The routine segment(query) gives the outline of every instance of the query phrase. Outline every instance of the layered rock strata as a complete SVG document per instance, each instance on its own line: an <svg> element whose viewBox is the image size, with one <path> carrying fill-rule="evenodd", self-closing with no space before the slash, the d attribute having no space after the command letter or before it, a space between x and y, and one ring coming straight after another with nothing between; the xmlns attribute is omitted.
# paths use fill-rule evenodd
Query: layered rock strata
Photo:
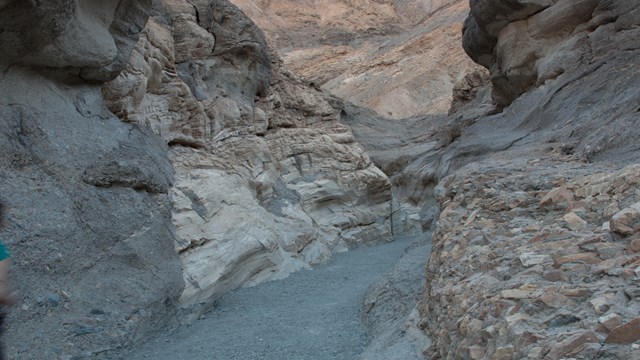
<svg viewBox="0 0 640 360"><path fill-rule="evenodd" d="M379 115L394 119L399 119L418 115L447 113L452 97L452 90L456 83L479 67L466 57L460 44L462 23L469 10L467 1L451 0L418 1L412 0L335 0L322 2L285 0L270 1L232 0L263 29L283 58L286 66L306 80L358 105L372 109Z"/></svg>
<svg viewBox="0 0 640 360"><path fill-rule="evenodd" d="M280 70L280 65L267 50L261 31L234 6L222 1L165 1L166 14L152 17L135 48L128 69L103 89L109 108L124 120L151 128L168 143L176 180L171 192L175 204L173 218L177 233L176 251L180 253L186 285L180 302L185 306L208 301L237 286L282 277L291 272L327 260L332 252L390 239L390 184L387 178L369 159L348 128L339 123L339 109L334 109L320 92Z"/></svg>

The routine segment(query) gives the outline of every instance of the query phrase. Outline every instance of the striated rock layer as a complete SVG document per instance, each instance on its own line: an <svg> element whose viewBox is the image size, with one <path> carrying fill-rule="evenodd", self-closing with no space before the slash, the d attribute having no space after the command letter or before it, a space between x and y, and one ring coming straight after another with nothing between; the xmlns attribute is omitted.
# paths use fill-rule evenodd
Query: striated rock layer
<svg viewBox="0 0 640 360"><path fill-rule="evenodd" d="M176 226L176 251L180 253L186 286L180 300L183 306L208 301L237 286L282 277L293 271L327 260L332 253L360 245L390 240L391 193L389 180L369 159L348 128L340 124L338 112L321 93L282 71L274 56L268 53L261 31L237 8L223 1L176 1L164 1L166 12L152 17L135 47L128 67L118 78L102 87L109 108L125 121L151 128L170 145L169 156L176 172L174 186L170 189L174 202L173 221Z"/></svg>
<svg viewBox="0 0 640 360"><path fill-rule="evenodd" d="M451 105L453 87L468 74L480 68L466 57L460 44L462 23L469 10L467 0L385 0L381 1L363 0L302 1L288 0L264 1L256 0L232 0L262 28L282 56L286 66L306 80L358 105L372 109L379 115L396 120L417 115L446 113Z"/></svg>

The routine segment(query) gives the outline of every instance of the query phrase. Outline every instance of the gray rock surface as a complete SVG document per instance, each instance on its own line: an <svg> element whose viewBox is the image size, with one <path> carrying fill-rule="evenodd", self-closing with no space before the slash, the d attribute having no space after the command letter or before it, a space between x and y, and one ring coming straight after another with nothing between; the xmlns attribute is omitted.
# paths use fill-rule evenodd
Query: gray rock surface
<svg viewBox="0 0 640 360"><path fill-rule="evenodd" d="M10 357L25 359L107 358L115 349L134 345L175 320L177 308L211 301L232 288L280 277L327 260L333 252L390 239L390 185L386 176L375 167L348 128L339 123L339 110L332 107L322 93L282 70L263 42L261 32L236 8L225 1L124 1L59 1L43 3L8 1L0 2L0 48L6 56L1 59L0 121L0 195L11 208L7 226L1 236L13 251L15 284L22 302L10 311L7 325L11 330L5 339Z"/></svg>
<svg viewBox="0 0 640 360"><path fill-rule="evenodd" d="M312 270L298 272L283 280L268 282L256 286L236 290L225 295L217 301L213 310L190 325L174 328L133 353L124 353L118 358L127 359L283 359L355 359L367 344L367 333L360 319L362 300L369 285L383 278L384 274L401 258L411 257L423 264L425 260L425 242L420 240L421 246L416 248L412 238L406 238L382 245L356 249L352 251L336 254L328 264L317 267ZM409 294L413 297L419 293L420 281L410 285L411 278L420 277L419 273L402 273L398 270L414 269L415 265L399 268L394 271L395 276L411 275L396 288L402 287L402 295ZM392 305L387 303L369 307L377 309ZM379 295L368 297L379 299L389 296L375 292ZM417 249L422 250L418 261L414 253ZM390 359L408 359L404 357L390 357Z"/></svg>
<svg viewBox="0 0 640 360"><path fill-rule="evenodd" d="M137 41L136 24L146 22L147 12L127 10L134 2L48 2L44 4L13 1L2 5L0 44L3 52L0 81L0 196L9 206L8 221L0 236L13 253L13 283L21 302L10 311L3 337L10 357L22 359L48 359L97 356L102 352L128 345L148 335L151 329L164 326L174 312L183 283L180 273L180 262L173 248L175 233L171 223L171 202L167 191L174 180L172 167L167 157L167 146L147 129L123 123L106 109L99 84L84 82L78 76L84 71L96 71L95 79L102 78L118 67L118 56L128 57L127 44ZM126 32L121 32L121 22L127 23Z"/></svg>
<svg viewBox="0 0 640 360"><path fill-rule="evenodd" d="M423 326L417 307L425 281L423 272L430 255L431 239L431 233L426 233L418 236L415 242L405 250L405 253L381 280L370 286L363 301L363 321L368 331L368 345L357 358L363 360L389 359L402 360L423 359L423 353L430 347L431 342L422 330Z"/></svg>
<svg viewBox="0 0 640 360"><path fill-rule="evenodd" d="M637 76L639 7L634 2L588 1L517 2L475 1L464 34L465 48L475 60L490 68L494 99L502 109L500 113L472 118L470 125L462 129L456 139L431 158L425 157L409 165L437 175L434 193L440 204L421 312L426 331L435 343L427 356L476 359L491 358L610 358L621 359L633 357L631 348L617 345L620 333L634 326L636 303L635 296L612 299L624 288L636 288L637 277L632 274L637 264L622 259L636 259L629 234L618 234L608 219L635 201L629 190L640 158L637 103L640 98Z"/></svg>
<svg viewBox="0 0 640 360"><path fill-rule="evenodd" d="M631 1L474 0L463 32L464 46L472 59L489 69L496 109L489 101L485 75L480 71L464 76L446 74L446 105L428 116L415 116L395 122L328 96L282 68L256 26L228 1L181 0L147 1L56 1L45 2L0 1L0 172L0 195L11 207L8 224L1 235L14 252L14 281L23 301L9 313L7 341L11 357L30 359L105 358L148 337L173 319L177 307L195 317L212 301L231 289L281 277L327 260L334 252L388 240L391 234L418 234L434 226L434 254L429 263L424 295L417 311L414 305L415 273L427 249L415 248L387 279L372 288L365 301L371 342L362 357L427 355L479 359L590 357L628 358L634 355L629 344L638 340L638 206L637 181L640 87L640 5ZM377 56L369 63L357 56L355 72L340 79L361 89L367 79L391 79L402 63L405 51L430 49L430 31L411 33L385 44L359 48ZM355 31L368 36L368 26L401 17L415 25L422 21L412 1L376 2L378 10ZM435 13L445 4L458 12L427 29L453 39L462 2L434 1L426 9ZM316 70L318 79L346 70L326 58L342 59L323 47L302 60L325 54ZM324 40L341 41L349 36L336 31ZM343 13L331 7L337 29ZM364 340L362 334L345 330L354 340ZM435 341L430 350L421 329ZM409 108L390 95L394 107Z"/></svg>

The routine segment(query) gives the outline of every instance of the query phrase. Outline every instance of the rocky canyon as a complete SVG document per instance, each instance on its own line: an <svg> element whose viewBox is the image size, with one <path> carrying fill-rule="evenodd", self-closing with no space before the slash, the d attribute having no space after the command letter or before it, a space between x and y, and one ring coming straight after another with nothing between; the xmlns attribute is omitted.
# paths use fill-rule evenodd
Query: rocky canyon
<svg viewBox="0 0 640 360"><path fill-rule="evenodd" d="M9 359L123 359L169 329L184 328L208 316L225 293L267 282L274 293L288 276L332 262L336 254L411 238L415 241L385 276L355 298L368 336L364 349L336 352L334 358L389 359L640 359L640 3L620 0L302 0L56 0L44 2L6 0L0 4L0 197L9 210L0 238L12 252L11 282L20 302L7 310L1 340ZM350 276L326 270L333 281ZM396 258L381 252L362 256ZM178 346L180 358L194 358ZM280 300L296 303L296 295Z"/></svg>

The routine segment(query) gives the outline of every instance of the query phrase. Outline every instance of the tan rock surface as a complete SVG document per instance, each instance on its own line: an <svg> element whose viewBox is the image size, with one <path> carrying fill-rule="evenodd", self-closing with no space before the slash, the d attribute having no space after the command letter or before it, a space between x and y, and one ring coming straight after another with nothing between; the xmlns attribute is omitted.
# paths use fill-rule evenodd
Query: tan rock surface
<svg viewBox="0 0 640 360"><path fill-rule="evenodd" d="M265 32L278 49L287 67L304 78L340 97L374 110L380 115L395 119L418 115L447 113L451 105L454 86L478 68L465 56L460 45L462 22L468 11L468 2L455 0L409 1L334 0L321 2L284 0L272 1L234 0Z"/></svg>

